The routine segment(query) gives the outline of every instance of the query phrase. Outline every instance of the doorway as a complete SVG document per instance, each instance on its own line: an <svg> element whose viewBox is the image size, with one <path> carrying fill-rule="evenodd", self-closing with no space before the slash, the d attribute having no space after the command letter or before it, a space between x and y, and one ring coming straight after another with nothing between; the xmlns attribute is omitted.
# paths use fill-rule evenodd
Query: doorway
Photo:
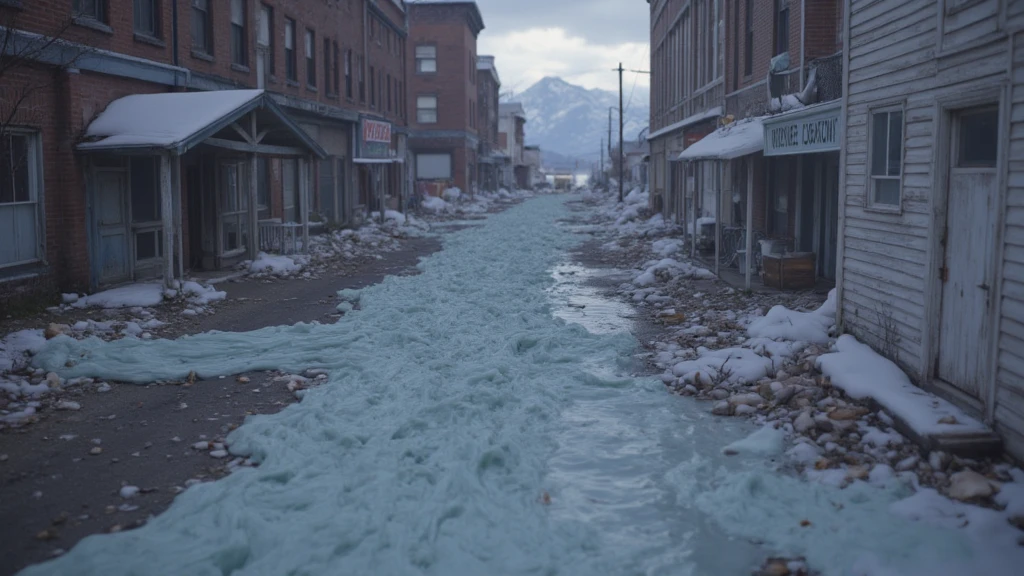
<svg viewBox="0 0 1024 576"><path fill-rule="evenodd" d="M935 363L936 377L975 398L980 398L987 378L987 364L991 315L991 286L993 282L990 258L994 245L994 231L996 226L998 135L998 108L994 106L962 110L953 115L949 144L949 170L947 182L946 220L941 244L943 256L940 270L941 294L939 341Z"/></svg>
<svg viewBox="0 0 1024 576"><path fill-rule="evenodd" d="M131 278L127 195L127 171L119 169L97 169L95 174L96 190L96 203L95 216L97 235L97 280L99 285L107 285L127 281Z"/></svg>

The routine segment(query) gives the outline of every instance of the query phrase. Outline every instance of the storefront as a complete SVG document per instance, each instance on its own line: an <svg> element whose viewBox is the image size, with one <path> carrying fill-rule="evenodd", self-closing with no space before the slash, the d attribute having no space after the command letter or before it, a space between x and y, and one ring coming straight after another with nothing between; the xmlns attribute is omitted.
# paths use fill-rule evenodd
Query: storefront
<svg viewBox="0 0 1024 576"><path fill-rule="evenodd" d="M371 213L376 212L382 215L385 210L401 209L404 184L404 149L404 141L401 136L393 132L391 123L381 120L362 116L360 123L360 137L357 142L358 148L354 163L357 167L357 179L359 192L357 201L362 210Z"/></svg>
<svg viewBox="0 0 1024 576"><path fill-rule="evenodd" d="M834 100L764 119L764 155L768 160L768 185L765 220L768 236L783 240L788 250L805 255L814 265L815 277L835 281L838 238L839 155L841 136L840 112L842 100Z"/></svg>

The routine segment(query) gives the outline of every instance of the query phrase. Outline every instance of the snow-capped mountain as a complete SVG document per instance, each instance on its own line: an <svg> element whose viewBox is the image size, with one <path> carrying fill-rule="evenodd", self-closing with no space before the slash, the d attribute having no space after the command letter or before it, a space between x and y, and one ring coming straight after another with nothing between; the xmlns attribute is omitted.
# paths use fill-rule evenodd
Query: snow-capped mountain
<svg viewBox="0 0 1024 576"><path fill-rule="evenodd" d="M599 157L602 137L607 139L609 107L614 107L612 114L612 138L616 147L618 138L618 93L598 89L589 89L569 83L557 77L546 77L523 92L513 95L511 100L521 102L527 114L526 135L527 144L538 145L545 150L595 163ZM646 88L634 88L626 84L624 98L629 105L626 111L623 136L626 141L636 142L639 132L649 124L649 93Z"/></svg>

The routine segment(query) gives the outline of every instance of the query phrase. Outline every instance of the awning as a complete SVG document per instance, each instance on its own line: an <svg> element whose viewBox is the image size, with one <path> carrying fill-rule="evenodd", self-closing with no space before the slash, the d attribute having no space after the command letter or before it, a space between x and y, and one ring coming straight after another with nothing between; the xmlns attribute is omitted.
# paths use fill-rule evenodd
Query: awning
<svg viewBox="0 0 1024 576"><path fill-rule="evenodd" d="M764 147L764 132L763 123L764 117L755 117L741 120L718 129L692 145L682 152L676 159L689 161L714 159L721 160L732 159L762 151Z"/></svg>
<svg viewBox="0 0 1024 576"><path fill-rule="evenodd" d="M311 136L303 130L262 90L223 90L219 91L148 94L127 96L114 101L88 127L85 141L76 147L83 151L115 151L166 150L180 155L209 140L242 151L287 155L313 154L323 159L328 155ZM248 134L250 127L247 123L236 124L251 112L255 111L258 137Z"/></svg>
<svg viewBox="0 0 1024 576"><path fill-rule="evenodd" d="M404 158L355 158L351 161L355 164L381 164L404 163Z"/></svg>

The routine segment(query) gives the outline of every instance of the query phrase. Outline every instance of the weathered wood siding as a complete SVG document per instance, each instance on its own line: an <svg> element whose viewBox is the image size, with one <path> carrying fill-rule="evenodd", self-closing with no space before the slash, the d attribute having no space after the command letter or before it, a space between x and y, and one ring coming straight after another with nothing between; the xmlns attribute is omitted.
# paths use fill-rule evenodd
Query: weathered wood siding
<svg viewBox="0 0 1024 576"><path fill-rule="evenodd" d="M1019 455L1024 454L1024 33L1017 33L1014 42L1014 58L1010 113L1011 118L1004 232L1002 294L996 377L997 392L995 416L998 428L1011 451ZM1024 0L1015 3L1023 8L1020 13L1024 21Z"/></svg>
<svg viewBox="0 0 1024 576"><path fill-rule="evenodd" d="M939 251L935 235L944 225L944 191L935 190L936 162L945 167L946 146L937 142L942 115L941 101L986 86L997 86L1008 77L1010 32L1024 28L1024 0L986 0L975 3L952 0L851 0L845 155L845 226L840 240L843 244L842 307L844 329L878 349L887 348L883 315L898 332L897 361L920 384L930 377L929 339L938 310L928 304L937 288L932 263ZM1007 199L1003 234L1002 296L995 380L997 425L1012 453L1024 458L1024 32L1018 32L1014 43ZM902 174L902 203L898 212L874 211L869 205L869 116L873 107L903 106L905 122ZM984 406L988 399L984 393L973 407ZM949 5L967 6L961 10L948 10Z"/></svg>

